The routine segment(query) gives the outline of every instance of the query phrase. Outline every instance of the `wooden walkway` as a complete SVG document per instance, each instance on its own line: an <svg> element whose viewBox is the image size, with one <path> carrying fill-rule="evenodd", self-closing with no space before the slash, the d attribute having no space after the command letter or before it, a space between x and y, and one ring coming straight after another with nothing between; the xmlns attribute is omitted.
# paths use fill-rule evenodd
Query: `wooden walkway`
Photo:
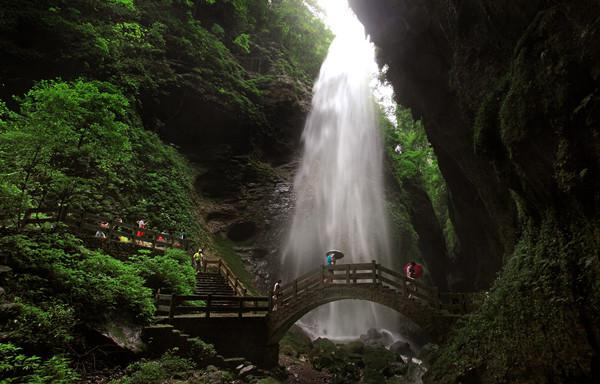
<svg viewBox="0 0 600 384"><path fill-rule="evenodd" d="M407 278L404 274L385 267L374 262L368 263L346 264L318 268L283 286L274 304L274 310L270 314L269 324L270 344L278 341L293 324L308 312L321 305L334 301L350 299L371 301L393 309L406 316L425 329L431 330L440 319L459 316L469 313L479 305L477 295L460 293L440 293L436 287L429 286L417 280Z"/></svg>
<svg viewBox="0 0 600 384"><path fill-rule="evenodd" d="M277 303L283 307L293 305L301 295L309 295L325 287L332 288L359 286L366 284L392 290L397 296L414 299L433 309L445 310L449 312L459 314L471 312L477 304L477 296L473 294L440 292L436 287L429 286L418 280L407 278L405 274L385 267L373 261L369 263L345 264L317 268L282 286Z"/></svg>
<svg viewBox="0 0 600 384"><path fill-rule="evenodd" d="M259 296L249 295L250 290L243 283L232 271L227 264L220 259L206 259L204 263L203 272L211 271L220 274L234 291L235 295L230 296L209 294L203 295L182 295L160 294L157 297L157 308L159 312L168 313L168 318L171 322L176 316L189 316L209 318L215 316L238 317L253 316L266 316L271 310L271 302L269 296ZM196 303L200 301L205 303L200 306Z"/></svg>
<svg viewBox="0 0 600 384"><path fill-rule="evenodd" d="M170 329L174 327L180 338L198 337L213 344L225 356L235 357L241 356L262 366L271 367L277 364L279 356L279 342L291 326L307 313L321 305L334 301L350 299L371 301L392 308L413 321L428 333L433 340L443 340L456 319L477 307L476 295L453 293L439 293L437 289L407 278L402 274L372 262L318 268L284 285L275 299L271 296L252 296L224 263L218 260L209 260L204 270L216 270L235 290L235 295L159 295L159 307L166 315L157 317L158 322L167 323L172 327L164 331L159 324L148 327L153 340L163 340L165 345L174 344Z"/></svg>
<svg viewBox="0 0 600 384"><path fill-rule="evenodd" d="M32 209L27 211L24 221L24 225L51 223L55 223L62 222L69 226L74 232L84 238L94 238L104 243L108 246L115 244L131 244L136 247L154 250L163 251L168 248L178 248L183 249L189 252L193 252L193 244L187 239L181 239L172 233L167 233L156 230L146 228L142 229L136 224L126 223L119 223L107 217L77 210L70 210L58 208L50 208L48 209ZM107 237L96 237L98 231L102 232ZM99 223L107 223L109 228L102 228Z"/></svg>
<svg viewBox="0 0 600 384"><path fill-rule="evenodd" d="M478 307L483 298L477 294L442 292L417 280L409 279L402 273L383 266L375 262L321 266L282 286L278 295L261 296L249 295L249 291L222 260L218 259L205 259L204 272L211 270L221 274L233 289L235 295L175 295L157 294L157 308L167 316L157 316L157 320L171 322L177 319L208 319L212 317L263 318L267 321L268 336L267 345L275 345L290 327L305 314L319 306L334 301L350 299L372 301L396 310L427 330L431 330L450 317L458 317L469 313ZM193 253L192 246L188 240L177 239L174 235L149 229L142 229L143 234L138 237L139 226L125 223L113 223L105 217L78 211L55 210L32 210L28 214L24 223L37 224L62 221L81 235L93 237L99 229L107 236L99 240L108 244L123 243L123 239L137 247L162 251L170 247L181 248ZM108 222L108 228L100 227L101 222Z"/></svg>
<svg viewBox="0 0 600 384"><path fill-rule="evenodd" d="M203 318L220 317L266 317L269 331L269 344L277 343L289 328L306 313L321 305L334 301L350 299L372 301L396 310L427 330L434 328L439 320L446 321L450 317L458 317L474 310L479 304L477 295L460 293L441 293L435 288L416 280L410 279L403 274L380 265L375 262L339 265L328 267L320 267L282 286L278 297L248 295L248 291L221 260L208 260L204 268L216 270L227 279L230 285L235 289L236 295L229 296L215 295L159 295L159 308L169 316L163 316L163 320L171 322L176 318L194 318L201 322ZM191 304L202 300L205 306L198 306Z"/></svg>

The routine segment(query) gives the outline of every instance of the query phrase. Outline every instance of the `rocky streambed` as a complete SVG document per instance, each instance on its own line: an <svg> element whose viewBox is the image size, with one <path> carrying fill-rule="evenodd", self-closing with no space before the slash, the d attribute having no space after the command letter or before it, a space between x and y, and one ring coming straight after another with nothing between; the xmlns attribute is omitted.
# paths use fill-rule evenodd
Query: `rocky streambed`
<svg viewBox="0 0 600 384"><path fill-rule="evenodd" d="M318 338L312 341L302 331L299 327L293 327L283 339L280 345L280 364L285 367L288 376L285 383L303 384L307 383L358 383L397 384L421 383L421 377L426 370L424 365L419 359L415 358L416 353L408 342L398 341L394 342L387 333L371 329L357 340L341 343L337 343L325 338ZM420 349L423 355L427 355L434 347L428 345Z"/></svg>

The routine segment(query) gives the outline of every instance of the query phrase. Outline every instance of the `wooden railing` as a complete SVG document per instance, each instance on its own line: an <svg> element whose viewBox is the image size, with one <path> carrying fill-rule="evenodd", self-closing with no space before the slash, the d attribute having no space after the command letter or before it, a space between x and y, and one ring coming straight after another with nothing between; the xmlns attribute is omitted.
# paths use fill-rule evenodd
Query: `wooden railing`
<svg viewBox="0 0 600 384"><path fill-rule="evenodd" d="M95 237L100 241L105 241L108 243L132 243L139 247L161 250L171 247L192 251L191 242L187 239L180 239L170 233L166 233L156 230L144 228L139 228L138 224L122 223L118 223L104 216L92 214L83 211L60 209L36 209L28 210L24 222L26 224L39 224L46 223L63 222L80 234L86 237ZM100 222L108 222L108 228L100 228ZM101 232L107 237L96 237L97 230Z"/></svg>
<svg viewBox="0 0 600 384"><path fill-rule="evenodd" d="M282 286L278 295L277 306L284 306L290 304L300 296L309 295L315 291L324 287L367 284L393 289L396 293L405 297L420 300L435 309L442 309L454 313L467 313L474 309L477 305L472 294L458 294L448 293L440 294L437 288L429 286L417 280L408 278L404 274L382 266L374 261L370 263L345 264L330 266L324 266L299 277L293 281Z"/></svg>
<svg viewBox="0 0 600 384"><path fill-rule="evenodd" d="M267 314L270 310L270 301L269 297L263 296L232 296L210 295L159 295L158 299L161 301L169 300L170 304L168 313L171 320L177 315L192 314L204 314L204 317L208 318L214 313L229 315L237 315L239 318L248 313L261 314ZM205 305L201 306L195 305L190 305L189 301L204 301Z"/></svg>
<svg viewBox="0 0 600 384"><path fill-rule="evenodd" d="M216 269L223 277L225 277L228 283L234 290L237 296L244 296L250 291L223 260L219 259L205 259L202 271L207 273L207 270L212 270Z"/></svg>

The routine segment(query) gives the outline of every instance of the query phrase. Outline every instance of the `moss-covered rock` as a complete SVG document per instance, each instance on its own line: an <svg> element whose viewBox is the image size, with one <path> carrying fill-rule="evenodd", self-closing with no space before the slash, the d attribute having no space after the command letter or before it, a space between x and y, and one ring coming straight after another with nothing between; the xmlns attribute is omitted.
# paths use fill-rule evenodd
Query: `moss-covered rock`
<svg viewBox="0 0 600 384"><path fill-rule="evenodd" d="M302 329L294 324L288 331L284 336L280 342L280 353L290 356L294 357L298 357L300 355L305 355L309 353L313 347L310 339Z"/></svg>
<svg viewBox="0 0 600 384"><path fill-rule="evenodd" d="M370 384L377 384L385 382L386 378L396 375L404 373L406 368L399 356L383 347L365 347L362 358L364 362L364 371L363 382Z"/></svg>
<svg viewBox="0 0 600 384"><path fill-rule="evenodd" d="M470 317L432 360L426 383L549 383L594 382L600 380L600 356L599 301L600 165L599 101L600 57L598 13L600 5L597 1L465 1L446 4L430 1L351 0L354 7L381 49L381 60L389 65L388 77L394 85L398 99L422 117L450 193L451 218L461 250L456 259L474 280L486 273L489 283L500 272L480 312ZM426 28L410 18L421 7L432 19Z"/></svg>
<svg viewBox="0 0 600 384"><path fill-rule="evenodd" d="M455 383L473 376L484 383L509 382L530 382L534 383L555 382L585 382L599 374L596 370L598 359L594 352L593 340L597 340L599 335L594 320L599 318L600 283L597 277L600 273L600 263L595 253L589 251L599 247L598 232L593 226L581 221L577 224L564 225L556 216L548 213L539 224L530 222L514 256L510 259L480 312L471 317L434 359L428 376L429 382L442 383Z"/></svg>

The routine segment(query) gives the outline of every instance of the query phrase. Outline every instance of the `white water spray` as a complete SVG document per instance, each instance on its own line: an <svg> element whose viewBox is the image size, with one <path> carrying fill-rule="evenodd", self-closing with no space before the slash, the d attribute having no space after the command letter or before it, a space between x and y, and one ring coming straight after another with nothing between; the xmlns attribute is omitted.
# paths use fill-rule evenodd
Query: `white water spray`
<svg viewBox="0 0 600 384"><path fill-rule="evenodd" d="M387 221L383 188L382 151L376 111L370 84L377 70L374 58L374 48L365 38L363 30L355 16L348 14L359 27L347 28L334 39L315 85L311 111L303 132L304 153L295 181L296 207L288 242L282 258L283 274L288 281L323 264L327 249L338 249L345 253L343 264L376 261L391 267ZM371 303L348 300L323 306L305 316L301 321L312 326L312 335L323 335L333 339L355 337L372 327L381 328L392 328L397 315Z"/></svg>

